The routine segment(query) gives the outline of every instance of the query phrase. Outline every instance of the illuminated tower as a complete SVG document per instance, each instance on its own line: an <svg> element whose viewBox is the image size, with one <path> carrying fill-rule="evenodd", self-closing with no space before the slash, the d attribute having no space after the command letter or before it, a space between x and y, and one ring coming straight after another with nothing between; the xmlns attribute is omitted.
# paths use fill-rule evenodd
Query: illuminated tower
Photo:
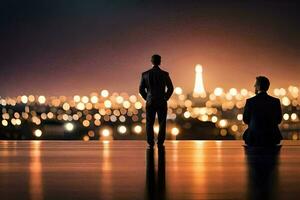
<svg viewBox="0 0 300 200"><path fill-rule="evenodd" d="M204 98L206 97L206 93L204 88L202 72L203 72L203 69L201 65L199 64L198 63L195 67L195 83L193 95L195 97L200 97Z"/></svg>

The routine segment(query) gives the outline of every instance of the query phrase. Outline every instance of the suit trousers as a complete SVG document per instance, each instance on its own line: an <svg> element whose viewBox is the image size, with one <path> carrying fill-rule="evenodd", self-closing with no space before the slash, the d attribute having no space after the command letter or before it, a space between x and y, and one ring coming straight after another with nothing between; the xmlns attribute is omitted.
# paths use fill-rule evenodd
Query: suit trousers
<svg viewBox="0 0 300 200"><path fill-rule="evenodd" d="M154 132L153 127L155 120L156 112L158 116L159 127L159 131L157 141L158 144L163 144L165 139L166 133L166 127L167 107L167 102L165 101L163 101L158 103L159 102L153 103L155 102L148 103L147 101L146 106L146 125L147 141L149 145L154 145Z"/></svg>

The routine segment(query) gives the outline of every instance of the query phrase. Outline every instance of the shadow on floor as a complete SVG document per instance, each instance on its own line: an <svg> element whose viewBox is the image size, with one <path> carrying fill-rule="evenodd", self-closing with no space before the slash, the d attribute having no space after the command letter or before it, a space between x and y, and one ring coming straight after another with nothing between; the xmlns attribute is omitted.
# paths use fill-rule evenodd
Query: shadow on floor
<svg viewBox="0 0 300 200"><path fill-rule="evenodd" d="M146 154L146 195L147 195L146 199L152 200L157 199L162 200L166 199L166 195L165 174L165 149L163 146L162 148L158 148L158 167L157 174L155 170L154 149L147 149Z"/></svg>
<svg viewBox="0 0 300 200"><path fill-rule="evenodd" d="M246 160L247 158L248 177L247 199L264 200L272 199L273 200L278 199L278 179L279 175L278 171L278 159L280 152L280 146L272 148L268 147L268 148L257 147L251 148L245 148Z"/></svg>

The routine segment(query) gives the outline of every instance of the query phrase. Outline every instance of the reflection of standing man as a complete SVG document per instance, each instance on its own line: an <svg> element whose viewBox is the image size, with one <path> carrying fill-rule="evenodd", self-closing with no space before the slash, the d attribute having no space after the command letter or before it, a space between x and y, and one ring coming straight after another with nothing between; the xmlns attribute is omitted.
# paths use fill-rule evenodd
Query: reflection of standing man
<svg viewBox="0 0 300 200"><path fill-rule="evenodd" d="M147 141L150 148L154 147L154 134L153 127L155 120L155 116L157 112L159 124L159 131L157 145L162 147L165 139L166 129L167 103L173 92L173 85L168 73L168 72L164 71L160 69L161 60L161 56L157 55L153 55L151 59L153 66L151 69L142 73L141 82L140 81L139 91L141 95L146 101L146 123ZM167 91L165 90L167 86Z"/></svg>

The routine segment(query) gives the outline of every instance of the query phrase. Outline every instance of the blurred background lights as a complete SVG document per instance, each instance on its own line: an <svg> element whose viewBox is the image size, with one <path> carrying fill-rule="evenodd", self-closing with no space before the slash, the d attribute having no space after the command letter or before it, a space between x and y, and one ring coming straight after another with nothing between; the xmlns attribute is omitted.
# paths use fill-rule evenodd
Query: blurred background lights
<svg viewBox="0 0 300 200"><path fill-rule="evenodd" d="M102 130L101 134L103 137L107 137L110 136L110 130L106 128Z"/></svg>
<svg viewBox="0 0 300 200"><path fill-rule="evenodd" d="M34 135L37 137L41 137L42 135L42 131L40 129L36 129L34 132Z"/></svg>
<svg viewBox="0 0 300 200"><path fill-rule="evenodd" d="M237 94L237 89L235 88L231 88L229 91L229 92L232 96L236 96Z"/></svg>
<svg viewBox="0 0 300 200"><path fill-rule="evenodd" d="M182 93L182 88L180 87L175 87L174 92L176 93L174 94L181 95Z"/></svg>
<svg viewBox="0 0 300 200"><path fill-rule="evenodd" d="M218 117L216 116L212 116L211 121L214 123L216 123L218 119Z"/></svg>
<svg viewBox="0 0 300 200"><path fill-rule="evenodd" d="M227 127L228 123L229 122L225 119L221 119L219 122L219 126L222 128L223 128Z"/></svg>
<svg viewBox="0 0 300 200"><path fill-rule="evenodd" d="M86 142L90 140L89 136L88 135L84 135L86 136L83 136L83 141L85 141Z"/></svg>
<svg viewBox="0 0 300 200"><path fill-rule="evenodd" d="M171 130L171 134L175 136L177 136L179 133L179 129L177 127L173 127Z"/></svg>
<svg viewBox="0 0 300 200"><path fill-rule="evenodd" d="M243 114L238 114L237 116L237 120L242 121L243 119Z"/></svg>
<svg viewBox="0 0 300 200"><path fill-rule="evenodd" d="M92 131L97 131L102 138L99 139L109 140L114 138L112 132L117 124L116 134L124 134L128 132L128 126L135 135L127 134L122 137L126 138L142 138L142 136L136 136L143 133L142 125L146 123L145 102L140 95L136 94L129 95L127 92L113 92L109 94L108 90L102 90L99 94L95 92L89 94L89 96L83 96L77 95L68 97L66 96L46 96L23 95L15 97L0 97L1 112L0 117L2 127L7 127L4 132L9 132L14 129L18 130L25 129L27 124L42 130L52 122L62 126L62 130L69 131L73 131L75 127L78 128L79 135L71 133L67 135L79 139L83 139L85 134L89 140L93 137ZM198 96L202 91L206 92L202 83L202 74L203 69L201 65L195 66L196 80L198 76L198 84L195 80L195 90L183 95L183 88L178 86L174 88L174 94L168 102L168 111L167 120L174 124L173 128L168 130L173 140L179 132L179 127L184 127L184 129L195 128L195 124L190 122L193 120L201 126L201 123L209 121L215 124L210 127L219 129L220 134L229 138L241 139L241 134L245 129L247 125L243 122L243 110L245 105L246 99L254 95L254 92L244 89L231 88L227 91L220 87L217 87L208 92L208 98L194 98L196 92ZM300 108L299 87L291 85L286 88L276 88L272 91L281 101L283 113L283 123L279 126L286 138L292 139L291 131L300 131L299 115ZM157 134L159 130L158 124L155 124L154 131ZM107 130L103 130L101 126L106 126ZM109 135L109 137L103 136L103 133ZM119 123L125 123L121 126ZM182 134L184 138L184 132Z"/></svg>
<svg viewBox="0 0 300 200"><path fill-rule="evenodd" d="M221 96L223 93L223 89L219 87L217 87L216 89L215 87L214 94L216 96Z"/></svg>
<svg viewBox="0 0 300 200"><path fill-rule="evenodd" d="M292 113L291 116L291 120L295 121L296 119L297 121L297 114L296 113Z"/></svg>
<svg viewBox="0 0 300 200"><path fill-rule="evenodd" d="M108 90L102 90L101 92L101 96L104 97L108 97L109 93Z"/></svg>
<svg viewBox="0 0 300 200"><path fill-rule="evenodd" d="M112 105L110 100L105 100L104 102L104 106L107 108L111 108Z"/></svg>
<svg viewBox="0 0 300 200"><path fill-rule="evenodd" d="M95 104L96 103L98 102L98 97L96 96L92 96L91 98L91 102Z"/></svg>
<svg viewBox="0 0 300 200"><path fill-rule="evenodd" d="M289 114L287 113L286 112L283 116L284 121L285 120L289 120Z"/></svg>
<svg viewBox="0 0 300 200"><path fill-rule="evenodd" d="M288 97L284 96L282 99L282 104L285 106L289 106L291 102L290 101Z"/></svg>
<svg viewBox="0 0 300 200"><path fill-rule="evenodd" d="M78 110L84 110L85 108L85 107L84 103L80 102L79 102L76 107Z"/></svg>
<svg viewBox="0 0 300 200"><path fill-rule="evenodd" d="M85 96L84 95L81 99L81 102L84 103L88 103L89 101L89 97Z"/></svg>
<svg viewBox="0 0 300 200"><path fill-rule="evenodd" d="M118 127L118 132L122 134L125 134L127 130L127 128L123 125L122 125Z"/></svg>
<svg viewBox="0 0 300 200"><path fill-rule="evenodd" d="M2 119L2 125L4 126L8 126L8 121L4 119L3 121Z"/></svg>
<svg viewBox="0 0 300 200"><path fill-rule="evenodd" d="M74 129L74 127L73 123L69 122L65 124L65 129L70 132L71 131L75 130Z"/></svg>
<svg viewBox="0 0 300 200"><path fill-rule="evenodd" d="M21 102L25 104L28 102L28 97L25 95L24 94L21 98Z"/></svg>
<svg viewBox="0 0 300 200"><path fill-rule="evenodd" d="M44 104L46 101L46 97L44 96L40 96L38 97L38 101L40 104Z"/></svg>
<svg viewBox="0 0 300 200"><path fill-rule="evenodd" d="M142 131L142 127L140 125L136 125L135 127L134 125L134 132L138 134L140 134Z"/></svg>
<svg viewBox="0 0 300 200"><path fill-rule="evenodd" d="M80 102L81 97L79 95L75 95L73 98L74 102Z"/></svg>

